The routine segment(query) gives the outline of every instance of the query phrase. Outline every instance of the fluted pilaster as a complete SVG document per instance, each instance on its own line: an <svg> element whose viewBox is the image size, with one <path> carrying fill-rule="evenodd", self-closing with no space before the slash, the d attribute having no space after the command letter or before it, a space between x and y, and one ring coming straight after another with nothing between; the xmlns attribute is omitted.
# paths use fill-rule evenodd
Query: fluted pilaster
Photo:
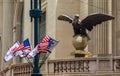
<svg viewBox="0 0 120 76"><path fill-rule="evenodd" d="M0 19L0 25L1 23L0 28L0 56L2 56L2 33L3 21L3 11L2 13L3 9L3 0L0 0L1 4L0 2L0 12L1 10L0 15L1 18ZM2 61L2 57L0 57L0 63ZM0 66L1 67L1 63ZM0 69L1 71L1 68Z"/></svg>
<svg viewBox="0 0 120 76"><path fill-rule="evenodd" d="M113 33L112 27L114 27L114 25L112 25L112 21L109 21L108 24L108 32L107 30L108 34L107 33L108 41L107 39L108 43L106 44L108 44L108 48L106 49L110 52L107 53L112 54L113 54L112 50L113 50L112 44L113 46L113 41L112 34L113 36L112 31ZM113 13L112 9L113 3L112 5L113 1L114 0L109 0L108 5L108 14L112 15L112 11Z"/></svg>
<svg viewBox="0 0 120 76"><path fill-rule="evenodd" d="M111 40L108 38L111 37L109 38L113 37L110 35L112 34L109 34L110 32L108 32L108 29L112 28L109 26L110 24L108 26L108 22L105 22L95 27L94 28L90 33L89 33L91 37L91 40L88 47L89 51L90 51L94 54L108 54L109 53L108 48L111 46L109 45L107 44L111 42ZM108 3L111 1L108 0L91 0L89 3L89 13L101 13L108 14L108 12L111 11L107 9L112 7L108 7ZM108 37L108 33L109 35ZM110 42L108 41L110 40Z"/></svg>
<svg viewBox="0 0 120 76"><path fill-rule="evenodd" d="M23 3L18 0L19 1L14 1L14 10L13 23L13 42L16 42L14 41L19 40L21 43L22 35L21 37L22 33L22 30L21 32L22 28L22 22L23 18L22 20L23 12ZM17 63L18 61L19 63L19 59L17 58L13 58L13 64Z"/></svg>
<svg viewBox="0 0 120 76"><path fill-rule="evenodd" d="M88 14L88 0L80 0L80 5L79 3L80 7L79 5L80 9L80 13L79 11L80 18L81 20L87 16ZM83 8L84 8L84 9L83 10Z"/></svg>
<svg viewBox="0 0 120 76"><path fill-rule="evenodd" d="M33 26L30 21L29 11L30 9L30 0L24 0L24 15L23 20L24 18L23 27L23 39L29 38L30 41L33 41L31 40L32 38L32 31L33 33L32 28L33 30L32 26Z"/></svg>
<svg viewBox="0 0 120 76"><path fill-rule="evenodd" d="M120 24L119 26L120 22L119 19L120 21L120 8L119 10L120 6L120 3L119 5L120 0L113 0L113 8L112 6L113 10L113 14L115 17L114 23L113 24L113 28L112 26L113 30L113 53L115 56L119 56L120 54L120 45L119 47L120 43Z"/></svg>
<svg viewBox="0 0 120 76"><path fill-rule="evenodd" d="M13 4L13 0L9 1L10 0L3 0L3 25L2 38L2 63L1 61L2 66L1 69L3 69L11 64L11 62L10 61L6 63L3 61L5 55L9 47L12 46L12 40L13 36L12 32L13 20L12 21L13 17L13 6L14 8Z"/></svg>

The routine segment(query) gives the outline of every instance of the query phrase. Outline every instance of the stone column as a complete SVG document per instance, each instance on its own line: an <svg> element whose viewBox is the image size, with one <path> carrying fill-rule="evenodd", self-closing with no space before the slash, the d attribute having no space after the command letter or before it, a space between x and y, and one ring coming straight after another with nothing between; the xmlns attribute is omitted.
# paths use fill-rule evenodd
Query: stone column
<svg viewBox="0 0 120 76"><path fill-rule="evenodd" d="M23 39L29 38L31 42L31 39L32 35L31 37L32 30L31 32L32 28L30 28L34 25L31 25L31 24L30 20L31 22L29 14L30 6L30 0L24 0L24 17L23 30L24 30L23 33Z"/></svg>
<svg viewBox="0 0 120 76"><path fill-rule="evenodd" d="M0 21L0 56L2 56L2 34L3 22L3 0L0 0L1 4L0 2L0 9L1 13L0 11L0 18L1 16ZM0 57L0 68L1 66L1 62L3 61L2 57ZM0 69L1 71L1 67Z"/></svg>
<svg viewBox="0 0 120 76"><path fill-rule="evenodd" d="M31 22L31 19L29 15L30 7L30 0L24 0L24 11L23 24L23 40L26 40L24 39L29 38L30 44L32 41L33 36L32 38L33 30L32 32L33 28L32 29L33 26ZM26 62L26 60L22 60L25 62Z"/></svg>
<svg viewBox="0 0 120 76"><path fill-rule="evenodd" d="M18 7L18 3L19 5L18 1L14 1L14 10L13 23L13 41L14 43L17 39L16 38L16 29L17 17L18 9L17 11ZM13 64L17 63L16 62L16 58L13 58Z"/></svg>
<svg viewBox="0 0 120 76"><path fill-rule="evenodd" d="M113 32L112 27L114 27L114 25L112 25L112 21L109 21L108 24L108 36L107 34L108 39L108 43L106 44L108 44L108 48L107 49L109 54L112 54L112 49L113 51L112 45L113 44L112 40L113 42L112 38L113 40L112 35L113 35L112 32ZM108 14L112 15L112 7L113 3L112 5L113 0L109 0L108 3Z"/></svg>
<svg viewBox="0 0 120 76"><path fill-rule="evenodd" d="M13 2L13 0L3 0L3 26L2 39L2 59L4 59L4 57L9 47L13 46L12 45L13 36L12 31L13 27L12 29L13 23L13 10L14 12L13 5L14 7ZM11 64L11 61L10 61L6 63L3 61L1 63L2 67L0 68L3 69Z"/></svg>
<svg viewBox="0 0 120 76"><path fill-rule="evenodd" d="M55 0L53 0L49 1L51 0L46 0L47 2L47 6L46 11L47 9L46 14L46 34L50 35L51 37L55 38L56 34L56 12L57 8L56 10L57 6L57 2L59 1ZM55 59L55 52L57 51L53 51L53 52L50 56L51 59ZM52 8L52 9L51 10L51 8ZM51 21L51 19L52 19L52 20Z"/></svg>
<svg viewBox="0 0 120 76"><path fill-rule="evenodd" d="M22 25L23 19L22 18L23 14L22 16L23 12L23 1L16 0L18 1L14 1L14 14L13 18L14 16L13 21L13 42L15 42L17 40L21 42L22 36L21 37L22 33L21 35L22 31ZM19 58L15 58L17 57L13 58L13 64L17 63L18 62L19 64L19 61L20 63Z"/></svg>
<svg viewBox="0 0 120 76"><path fill-rule="evenodd" d="M108 54L108 42L110 42L106 40L108 40L108 36L106 35L110 34L108 32L108 24L109 23L105 22L101 24L93 28L93 29L90 33L91 40L88 47L89 51L91 51L94 55L101 54ZM109 3L108 0L91 0L89 3L89 13L101 13L108 14L108 7L109 9L108 4Z"/></svg>
<svg viewBox="0 0 120 76"><path fill-rule="evenodd" d="M115 18L117 18L116 21L117 22L116 26L116 30L117 34L116 35L117 37L116 40L117 38L116 42L117 40L116 44L117 42L116 47L117 45L116 50L117 51L116 54L118 56L120 56L120 45L119 47L120 43L120 37L117 35L120 34L120 4L118 2L120 2L120 0L117 0L116 4L117 2L116 6L117 7L116 10L117 17Z"/></svg>
<svg viewBox="0 0 120 76"><path fill-rule="evenodd" d="M119 27L120 21L119 22L120 18L120 13L119 9L120 7L120 3L119 5L120 0L113 0L113 14L115 18L114 22L113 23L113 28L112 26L113 30L113 33L112 31L113 35L113 54L116 56L120 56L120 46L119 48L120 42L120 25Z"/></svg>
<svg viewBox="0 0 120 76"><path fill-rule="evenodd" d="M88 2L90 1L86 0L80 0L79 9L80 13L79 11L80 18L81 20L87 16L88 14ZM83 10L83 8L84 8L84 9Z"/></svg>

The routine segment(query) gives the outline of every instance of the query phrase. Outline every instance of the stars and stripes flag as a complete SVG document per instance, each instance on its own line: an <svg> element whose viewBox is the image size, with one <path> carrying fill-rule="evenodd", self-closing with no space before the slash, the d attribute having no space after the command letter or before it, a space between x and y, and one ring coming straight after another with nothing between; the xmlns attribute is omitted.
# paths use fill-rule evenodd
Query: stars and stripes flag
<svg viewBox="0 0 120 76"><path fill-rule="evenodd" d="M20 44L18 48L14 49L13 53L14 53L15 56L18 56L22 58L25 57L30 53L31 49L30 44L28 39L27 39L23 41L24 42Z"/></svg>
<svg viewBox="0 0 120 76"><path fill-rule="evenodd" d="M50 37L51 36L46 35L38 45L37 43L37 46L28 54L28 58L32 58L37 54L43 53L52 52L52 51L58 43L59 42L55 40Z"/></svg>
<svg viewBox="0 0 120 76"><path fill-rule="evenodd" d="M4 58L5 63L6 62L13 58L14 56L13 50L19 47L20 43L17 41L16 41L13 46L9 49Z"/></svg>
<svg viewBox="0 0 120 76"><path fill-rule="evenodd" d="M36 53L47 53L48 50L49 52L48 45L49 47L49 42L51 38L50 36L46 35L43 39L38 45L38 52Z"/></svg>

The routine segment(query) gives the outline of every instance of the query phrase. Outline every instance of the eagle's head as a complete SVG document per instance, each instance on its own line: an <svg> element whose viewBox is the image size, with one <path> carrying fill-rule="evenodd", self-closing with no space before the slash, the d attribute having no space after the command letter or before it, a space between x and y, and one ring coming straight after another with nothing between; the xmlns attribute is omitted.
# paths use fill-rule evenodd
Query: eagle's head
<svg viewBox="0 0 120 76"><path fill-rule="evenodd" d="M76 14L74 17L74 19L79 19L79 14Z"/></svg>
<svg viewBox="0 0 120 76"><path fill-rule="evenodd" d="M79 14L76 14L73 19L72 23L75 27L78 23L79 21Z"/></svg>

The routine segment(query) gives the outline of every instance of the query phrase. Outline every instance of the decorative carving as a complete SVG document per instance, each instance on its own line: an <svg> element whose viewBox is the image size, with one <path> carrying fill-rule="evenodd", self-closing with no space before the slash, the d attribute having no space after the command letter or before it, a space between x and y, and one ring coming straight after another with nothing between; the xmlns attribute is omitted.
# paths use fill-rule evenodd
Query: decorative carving
<svg viewBox="0 0 120 76"><path fill-rule="evenodd" d="M86 60L85 63L86 64L85 69L88 73L89 71L89 62L90 61Z"/></svg>
<svg viewBox="0 0 120 76"><path fill-rule="evenodd" d="M119 69L120 71L120 60L116 60L116 69Z"/></svg>
<svg viewBox="0 0 120 76"><path fill-rule="evenodd" d="M75 18L72 18L66 15L62 15L58 16L58 20L61 20L66 21L72 24L74 32L73 41L73 46L75 47L76 51L72 53L73 55L74 53L75 57L83 57L87 54L89 54L85 52L84 49L87 45L88 41L89 39L90 41L90 38L87 33L87 29L88 31L92 31L93 27L96 26L96 25L106 21L114 19L114 17L109 15L103 14L97 13L99 14L93 14L89 15L81 21L79 18L79 15L78 14L73 17Z"/></svg>

